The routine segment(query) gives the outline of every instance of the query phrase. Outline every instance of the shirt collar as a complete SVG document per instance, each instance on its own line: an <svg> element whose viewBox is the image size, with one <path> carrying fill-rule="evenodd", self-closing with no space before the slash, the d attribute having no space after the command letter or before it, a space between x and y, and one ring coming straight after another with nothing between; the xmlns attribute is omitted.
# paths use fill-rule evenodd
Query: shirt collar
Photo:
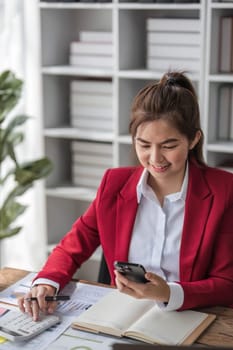
<svg viewBox="0 0 233 350"><path fill-rule="evenodd" d="M185 201L187 190L188 185L188 181L189 165L187 161L186 166L185 174L182 186L180 192L173 193L166 196L166 198L170 200L171 201L175 201L179 199L181 199ZM137 199L138 203L140 203L141 197L147 192L148 186L147 184L148 172L146 168L145 167L141 175L136 188L137 195Z"/></svg>

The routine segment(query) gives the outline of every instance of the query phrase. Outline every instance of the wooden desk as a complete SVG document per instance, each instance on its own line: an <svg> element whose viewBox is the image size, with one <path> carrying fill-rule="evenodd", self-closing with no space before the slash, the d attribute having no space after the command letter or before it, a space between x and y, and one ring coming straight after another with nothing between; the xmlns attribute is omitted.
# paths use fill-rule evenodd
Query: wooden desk
<svg viewBox="0 0 233 350"><path fill-rule="evenodd" d="M224 346L233 347L233 309L228 308L224 307L214 307L210 308L207 308L200 310L206 312L216 314L217 318L199 338L197 339L196 344L202 345L215 346ZM27 275L28 271L11 268L7 268L0 269L0 291L6 288L20 279Z"/></svg>

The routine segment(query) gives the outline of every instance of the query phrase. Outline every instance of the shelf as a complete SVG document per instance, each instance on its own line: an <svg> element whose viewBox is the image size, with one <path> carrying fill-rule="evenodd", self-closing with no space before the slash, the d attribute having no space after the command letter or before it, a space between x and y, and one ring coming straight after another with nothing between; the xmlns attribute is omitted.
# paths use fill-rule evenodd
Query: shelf
<svg viewBox="0 0 233 350"><path fill-rule="evenodd" d="M233 141L225 142L219 142L221 141L213 143L207 145L207 150L209 151L223 153L228 153L233 154Z"/></svg>
<svg viewBox="0 0 233 350"><path fill-rule="evenodd" d="M113 133L101 132L94 132L87 131L87 132L70 127L61 127L57 128L53 128L45 129L44 132L44 136L52 138L57 138L72 139L70 140L76 139L80 139L84 140L91 139L89 140L108 142L113 142L114 136L113 138Z"/></svg>
<svg viewBox="0 0 233 350"><path fill-rule="evenodd" d="M233 9L233 3L224 3L220 2L222 3L212 3L211 6L212 9Z"/></svg>
<svg viewBox="0 0 233 350"><path fill-rule="evenodd" d="M149 3L141 3L131 2L129 3L117 3L118 8L121 9L125 10L129 9L136 10L200 10L200 4L196 3L184 4L175 3L177 4L172 3L162 4L153 3L155 4Z"/></svg>
<svg viewBox="0 0 233 350"><path fill-rule="evenodd" d="M52 188L47 188L46 191L46 195L53 197L70 199L87 201L91 201L95 198L96 192L97 191L92 190L89 188L80 188L72 186L64 186L66 185Z"/></svg>
<svg viewBox="0 0 233 350"><path fill-rule="evenodd" d="M54 66L42 67L42 72L43 74L59 76L59 75L70 76L80 76L103 77L112 78L113 72L112 70L100 69L93 69L95 68L90 69L76 68L78 67L67 65L56 65L58 66Z"/></svg>
<svg viewBox="0 0 233 350"><path fill-rule="evenodd" d="M226 82L226 83L228 82L233 83L233 74L224 74L220 73L218 74L211 74L208 76L208 80L211 82L220 82L218 83Z"/></svg>
<svg viewBox="0 0 233 350"><path fill-rule="evenodd" d="M148 18L190 18L199 20L196 43L201 46L197 56L198 66L193 69L194 73L186 72L196 88L199 99L203 129L206 139L205 154L210 165L216 165L226 161L233 156L233 142L209 142L215 139L218 122L218 88L221 83L233 83L233 74L209 74L217 71L218 42L217 36L219 28L218 20L220 15L228 13L227 9L233 9L233 4L213 3L209 0L202 0L198 3L144 3L113 0L108 3L52 3L40 2L38 8L40 19L41 39L41 66L40 70L42 103L41 119L43 126L44 153L54 161L54 170L47 180L46 199L48 244L57 242L69 228L73 221L83 213L91 201L95 198L96 190L74 185L75 181L85 178L92 185L105 167L104 163L107 159L104 152L109 156L114 167L136 165L137 163L132 147L132 139L128 132L130 117L130 107L134 97L141 88L151 81L158 81L166 70L147 70L147 28ZM112 33L113 43L113 69L79 68L68 64L70 55L70 42L80 40L81 31L104 31ZM99 99L90 95L90 108L89 103L89 96L79 96L73 104L70 93L73 80L77 80L105 82L111 83L110 90L111 95L108 106L96 113L95 104L99 105ZM89 127L89 131L81 130L70 126ZM189 57L189 62L183 62L189 67L190 62L195 61L194 57ZM72 146L76 141L79 149L74 152ZM169 62L167 69L173 64L175 58ZM95 171L89 173L92 164ZM87 177L87 173L93 178L93 182ZM68 215L63 219L64 209ZM186 39L187 51L190 44ZM111 132L103 132L102 124L106 130ZM171 56L170 46L167 55ZM175 45L168 40L168 45ZM158 58L163 66L163 59ZM158 52L154 55L159 58ZM91 131L96 129L102 132ZM77 181L76 184L85 184ZM79 105L76 109L77 99Z"/></svg>
<svg viewBox="0 0 233 350"><path fill-rule="evenodd" d="M40 2L39 7L42 9L58 9L62 10L69 9L73 10L82 9L96 9L94 10L103 9L112 9L113 5L113 3L112 2L104 3L80 3L64 3L60 2L54 3Z"/></svg>
<svg viewBox="0 0 233 350"><path fill-rule="evenodd" d="M138 69L136 70L120 70L117 74L117 76L120 78L133 79L140 79L155 80L159 80L161 77L161 72L158 72L146 69ZM199 81L200 78L199 75L198 75L194 73L188 73L190 74L186 74L194 81Z"/></svg>

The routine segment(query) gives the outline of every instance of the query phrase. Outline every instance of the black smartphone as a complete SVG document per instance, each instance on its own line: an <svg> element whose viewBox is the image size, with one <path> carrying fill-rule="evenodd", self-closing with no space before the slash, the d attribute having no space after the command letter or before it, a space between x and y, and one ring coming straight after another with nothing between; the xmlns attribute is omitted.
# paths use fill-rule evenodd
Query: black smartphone
<svg viewBox="0 0 233 350"><path fill-rule="evenodd" d="M115 261L114 264L115 269L126 277L130 280L136 282L143 283L147 283L148 281L144 276L146 272L145 268L142 265L134 263L125 262L119 261Z"/></svg>

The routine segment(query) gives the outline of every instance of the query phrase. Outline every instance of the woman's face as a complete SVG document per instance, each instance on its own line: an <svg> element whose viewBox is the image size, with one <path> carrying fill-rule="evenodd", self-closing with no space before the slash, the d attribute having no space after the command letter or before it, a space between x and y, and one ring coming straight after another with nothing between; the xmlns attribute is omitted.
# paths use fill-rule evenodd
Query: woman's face
<svg viewBox="0 0 233 350"><path fill-rule="evenodd" d="M160 183L164 181L168 184L168 182L182 184L185 171L186 161L188 157L189 150L193 148L199 139L199 134L197 134L195 140L191 142L173 126L167 121L161 119L150 122L141 123L137 129L135 140L135 148L138 159L142 166L147 169L156 182Z"/></svg>

